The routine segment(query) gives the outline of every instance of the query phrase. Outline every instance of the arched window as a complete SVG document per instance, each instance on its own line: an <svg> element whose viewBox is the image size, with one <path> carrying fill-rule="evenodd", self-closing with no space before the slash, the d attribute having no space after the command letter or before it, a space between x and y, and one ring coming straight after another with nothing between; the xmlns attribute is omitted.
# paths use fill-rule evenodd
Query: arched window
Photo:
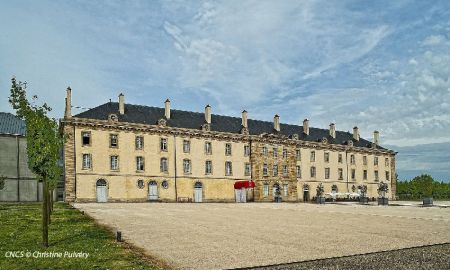
<svg viewBox="0 0 450 270"><path fill-rule="evenodd" d="M332 185L332 189L331 187L332 193L337 193L338 191L337 185Z"/></svg>
<svg viewBox="0 0 450 270"><path fill-rule="evenodd" d="M198 182L195 183L194 188L202 188L202 183L198 181Z"/></svg>
<svg viewBox="0 0 450 270"><path fill-rule="evenodd" d="M107 184L106 180L102 179L99 179L96 184L98 186L107 186Z"/></svg>

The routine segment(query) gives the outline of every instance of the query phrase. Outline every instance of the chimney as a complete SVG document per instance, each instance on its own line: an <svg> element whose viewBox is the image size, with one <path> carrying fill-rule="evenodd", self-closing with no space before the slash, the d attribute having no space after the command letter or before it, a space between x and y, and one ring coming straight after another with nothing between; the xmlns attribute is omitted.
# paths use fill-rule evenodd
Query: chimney
<svg viewBox="0 0 450 270"><path fill-rule="evenodd" d="M336 130L335 123L331 123L329 126L329 134L332 138L336 138Z"/></svg>
<svg viewBox="0 0 450 270"><path fill-rule="evenodd" d="M359 131L358 127L355 126L353 129L353 139L357 141L359 141Z"/></svg>
<svg viewBox="0 0 450 270"><path fill-rule="evenodd" d="M165 117L166 119L170 119L171 115L170 104L170 100L168 99L166 99L165 104Z"/></svg>
<svg viewBox="0 0 450 270"><path fill-rule="evenodd" d="M245 109L243 112L242 110L242 125L244 128L248 128L248 113Z"/></svg>
<svg viewBox="0 0 450 270"><path fill-rule="evenodd" d="M208 104L205 108L205 122L209 124L211 124L211 106Z"/></svg>
<svg viewBox="0 0 450 270"><path fill-rule="evenodd" d="M308 119L304 119L303 124L303 133L307 135L309 135L309 121Z"/></svg>
<svg viewBox="0 0 450 270"><path fill-rule="evenodd" d="M379 133L378 131L374 131L373 136L374 136L373 138L373 142L375 145L379 145Z"/></svg>
<svg viewBox="0 0 450 270"><path fill-rule="evenodd" d="M121 93L119 96L119 112L122 116L123 115L125 110L125 106L124 95Z"/></svg>
<svg viewBox="0 0 450 270"><path fill-rule="evenodd" d="M274 117L274 129L279 132L280 130L280 123L279 116L276 114Z"/></svg>
<svg viewBox="0 0 450 270"><path fill-rule="evenodd" d="M72 117L71 110L71 88L69 87L68 86L66 91L65 106L65 118L70 118Z"/></svg>

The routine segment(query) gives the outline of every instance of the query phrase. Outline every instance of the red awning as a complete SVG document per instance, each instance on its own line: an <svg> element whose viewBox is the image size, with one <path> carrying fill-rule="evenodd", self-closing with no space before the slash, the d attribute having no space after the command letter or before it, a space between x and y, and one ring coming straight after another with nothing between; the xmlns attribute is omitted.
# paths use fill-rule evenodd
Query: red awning
<svg viewBox="0 0 450 270"><path fill-rule="evenodd" d="M235 189L248 188L254 188L255 186L255 185L254 181L250 180L245 180L243 181L237 181L234 183L234 187Z"/></svg>

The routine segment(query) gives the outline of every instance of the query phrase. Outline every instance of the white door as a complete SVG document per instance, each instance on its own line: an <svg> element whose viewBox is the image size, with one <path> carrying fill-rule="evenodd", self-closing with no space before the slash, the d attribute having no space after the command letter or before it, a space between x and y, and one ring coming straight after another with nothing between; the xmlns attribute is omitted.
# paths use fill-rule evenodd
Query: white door
<svg viewBox="0 0 450 270"><path fill-rule="evenodd" d="M107 185L105 180L101 179L99 180L98 180L96 185L97 197L97 202L107 202Z"/></svg>
<svg viewBox="0 0 450 270"><path fill-rule="evenodd" d="M155 181L151 181L149 184L149 200L158 200L158 190L157 183Z"/></svg>
<svg viewBox="0 0 450 270"><path fill-rule="evenodd" d="M241 202L241 190L239 189L235 189L235 200L237 203Z"/></svg>
<svg viewBox="0 0 450 270"><path fill-rule="evenodd" d="M245 203L246 201L246 190L247 189L243 188L241 190L240 198L240 202L241 202Z"/></svg>
<svg viewBox="0 0 450 270"><path fill-rule="evenodd" d="M202 183L198 182L196 184L195 182L194 189L194 201L197 202L202 202Z"/></svg>

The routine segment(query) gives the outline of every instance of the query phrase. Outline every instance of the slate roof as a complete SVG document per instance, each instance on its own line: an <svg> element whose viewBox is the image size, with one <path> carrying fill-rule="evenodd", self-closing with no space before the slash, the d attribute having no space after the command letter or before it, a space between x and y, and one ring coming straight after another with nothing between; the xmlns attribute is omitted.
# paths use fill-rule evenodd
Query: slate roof
<svg viewBox="0 0 450 270"><path fill-rule="evenodd" d="M0 112L0 134L17 135L25 136L26 132L26 126L25 122L21 119L10 113Z"/></svg>
<svg viewBox="0 0 450 270"><path fill-rule="evenodd" d="M329 129L310 128L310 135L303 134L303 126L287 124L280 124L280 132L276 132L273 127L273 122L248 119L248 127L250 135L259 135L265 133L279 134L287 136L291 136L298 133L298 139L306 141L320 141L323 137L327 138L328 142L334 144L346 144L349 139L353 141L354 146L361 147L371 147L371 142L362 138L358 141L353 140L352 133L340 131L336 131L336 138L329 137ZM119 118L119 122L125 122L155 125L159 119L164 118L164 108L152 107L139 105L125 104L125 114L119 115L117 102L109 102L76 115L74 117L90 119L107 120L109 115L115 113ZM167 125L171 127L194 129L199 129L204 123L204 113L177 110L171 109L171 118L167 121ZM241 118L212 114L210 127L212 131L235 133L240 133L241 127ZM378 149L385 149L379 146Z"/></svg>

